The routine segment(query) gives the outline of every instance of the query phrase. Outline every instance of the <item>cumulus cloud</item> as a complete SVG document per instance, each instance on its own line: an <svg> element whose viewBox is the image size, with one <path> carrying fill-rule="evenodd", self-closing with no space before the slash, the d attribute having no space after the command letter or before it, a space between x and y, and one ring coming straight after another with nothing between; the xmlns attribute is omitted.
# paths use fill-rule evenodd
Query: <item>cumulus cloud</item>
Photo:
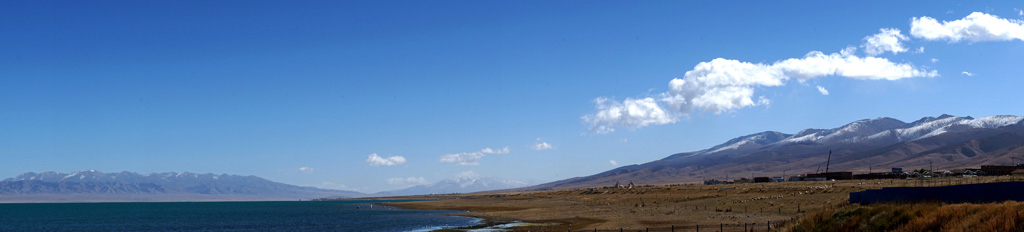
<svg viewBox="0 0 1024 232"><path fill-rule="evenodd" d="M640 99L627 98L622 102L607 98L600 97L594 100L598 113L581 117L584 121L591 124L591 130L597 133L602 134L610 133L615 131L615 126L620 126L632 128L637 128L652 125L659 125L677 122L677 119L671 115L657 103L655 99L648 97Z"/></svg>
<svg viewBox="0 0 1024 232"><path fill-rule="evenodd" d="M1006 19L980 12L975 12L962 19L939 22L937 19L925 16L918 18L913 18L911 24L911 35L918 38L922 38L926 40L943 40L953 43L963 41L973 42L996 41L1024 40L1024 20Z"/></svg>
<svg viewBox="0 0 1024 232"><path fill-rule="evenodd" d="M887 52L891 52L895 54L902 52L906 52L908 49L901 44L901 41L905 41L909 39L907 36L903 35L899 29L891 28L880 29L880 33L865 37L864 42L861 46L865 49L865 53L870 56L875 56ZM919 50L923 53L923 47Z"/></svg>
<svg viewBox="0 0 1024 232"><path fill-rule="evenodd" d="M314 168L308 167L302 167L298 168L298 171L302 173L310 173L314 172Z"/></svg>
<svg viewBox="0 0 1024 232"><path fill-rule="evenodd" d="M401 185L405 186L410 185L421 185L430 183L424 178L422 177L408 177L406 178L390 178L386 180L388 184L395 185Z"/></svg>
<svg viewBox="0 0 1024 232"><path fill-rule="evenodd" d="M439 161L442 162L454 163L458 163L458 165L478 165L480 159L487 155L492 154L506 154L510 153L510 148L506 147L496 150L487 147L479 151L473 152L468 152L452 154L447 154L442 156Z"/></svg>
<svg viewBox="0 0 1024 232"><path fill-rule="evenodd" d="M931 62L934 63L936 63L940 60L936 58L935 58L931 58Z"/></svg>
<svg viewBox="0 0 1024 232"><path fill-rule="evenodd" d="M621 102L602 97L595 99L596 113L583 116L583 120L591 125L591 131L601 134L613 132L618 127L633 128L674 123L681 115L688 115L696 111L710 112L718 114L746 107L770 104L770 100L762 96L755 97L755 88L781 86L792 77L804 81L826 76L835 76L865 80L893 80L916 77L938 77L937 71L930 71L908 64L892 62L884 58L855 56L855 47L849 47L838 53L825 54L819 51L813 51L800 58L793 58L777 61L771 64L753 63L721 58L699 63L691 70L686 72L682 78L676 78L669 81L668 91L657 95L658 99L650 97L636 99L628 98Z"/></svg>
<svg viewBox="0 0 1024 232"><path fill-rule="evenodd" d="M964 71L960 74L970 77L970 76L974 76L976 74L972 73L965 71Z"/></svg>
<svg viewBox="0 0 1024 232"><path fill-rule="evenodd" d="M818 85L820 86L817 86L817 90L823 95L829 95L829 91L822 86Z"/></svg>
<svg viewBox="0 0 1024 232"><path fill-rule="evenodd" d="M686 114L698 109L718 114L735 109L762 104L768 104L763 99L753 100L754 86L781 86L785 77L782 70L766 64L757 64L720 58L707 62L698 63L691 71L687 71L682 79L676 78L669 82L669 91L661 95L661 101L667 104L672 110Z"/></svg>
<svg viewBox="0 0 1024 232"><path fill-rule="evenodd" d="M544 150L552 149L555 147L554 146L544 141L540 138L537 138L535 143L532 148L535 150L539 150L537 151Z"/></svg>
<svg viewBox="0 0 1024 232"><path fill-rule="evenodd" d="M852 55L843 55L835 53L827 54L817 51L812 51L802 58L793 58L777 62L771 66L780 70L784 74L776 78L783 79L793 77L806 80L826 76L839 76L853 79L870 80L895 80L916 77L933 77L938 76L937 71L930 71L916 67L910 64L894 63L885 58L871 57L859 57Z"/></svg>
<svg viewBox="0 0 1024 232"><path fill-rule="evenodd" d="M613 160L610 160L609 163L613 166L618 166L618 165L617 161Z"/></svg>
<svg viewBox="0 0 1024 232"><path fill-rule="evenodd" d="M380 156L375 153L371 154L367 158L365 162L371 166L393 166L402 164L406 162L405 158L401 156L390 156L385 158Z"/></svg>

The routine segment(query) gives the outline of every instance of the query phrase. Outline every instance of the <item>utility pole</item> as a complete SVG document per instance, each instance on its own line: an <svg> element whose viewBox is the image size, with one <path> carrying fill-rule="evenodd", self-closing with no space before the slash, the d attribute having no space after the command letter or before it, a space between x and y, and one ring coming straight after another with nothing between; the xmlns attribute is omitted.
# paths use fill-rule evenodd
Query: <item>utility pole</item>
<svg viewBox="0 0 1024 232"><path fill-rule="evenodd" d="M828 159L827 158L826 169L826 173L830 172L829 171L830 157L832 152L833 151L829 150Z"/></svg>
<svg viewBox="0 0 1024 232"><path fill-rule="evenodd" d="M935 172L933 168L932 161L929 161L930 167L929 171L933 173Z"/></svg>

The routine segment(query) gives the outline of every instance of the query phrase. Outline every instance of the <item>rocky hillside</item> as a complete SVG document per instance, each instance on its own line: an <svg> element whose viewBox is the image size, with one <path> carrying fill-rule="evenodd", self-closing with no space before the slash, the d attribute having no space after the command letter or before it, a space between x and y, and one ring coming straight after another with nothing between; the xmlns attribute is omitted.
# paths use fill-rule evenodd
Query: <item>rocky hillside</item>
<svg viewBox="0 0 1024 232"><path fill-rule="evenodd" d="M613 185L616 181L643 184L667 184L700 181L704 179L720 179L759 176L781 176L824 171L828 152L832 150L831 171L866 172L873 167L875 171L898 167L907 169L926 168L933 164L936 169L971 167L990 164L999 165L1011 165L1011 158L1024 156L1024 117L1005 115L977 118L942 115L937 117L926 117L909 123L886 117L856 121L836 128L826 129L806 129L793 134L769 131L739 137L704 150L674 154L663 159L637 165L625 166L590 176L567 179L530 187L525 189L559 189Z"/></svg>

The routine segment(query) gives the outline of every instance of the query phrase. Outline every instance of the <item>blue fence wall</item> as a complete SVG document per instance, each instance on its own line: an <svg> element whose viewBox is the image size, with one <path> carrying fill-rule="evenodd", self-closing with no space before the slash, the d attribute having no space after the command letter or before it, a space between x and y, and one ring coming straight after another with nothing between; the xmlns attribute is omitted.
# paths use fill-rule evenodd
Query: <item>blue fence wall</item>
<svg viewBox="0 0 1024 232"><path fill-rule="evenodd" d="M972 184L936 187L890 187L879 189L850 193L849 201L851 204L855 203L866 204L892 202L938 201L948 203L971 203L1000 202L1009 200L1020 201L1024 201L1024 182L1000 182L996 183Z"/></svg>

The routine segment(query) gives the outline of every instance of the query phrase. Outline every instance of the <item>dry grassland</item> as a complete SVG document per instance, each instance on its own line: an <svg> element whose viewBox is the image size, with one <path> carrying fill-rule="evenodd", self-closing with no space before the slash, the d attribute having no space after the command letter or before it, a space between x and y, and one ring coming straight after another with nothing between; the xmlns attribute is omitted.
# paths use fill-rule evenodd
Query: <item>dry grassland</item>
<svg viewBox="0 0 1024 232"><path fill-rule="evenodd" d="M782 230L795 232L814 231L960 231L1024 231L1024 203L1011 201L1000 203L974 204L950 204L928 203L902 204L879 204L863 206L856 205L833 210L825 210L806 215Z"/></svg>
<svg viewBox="0 0 1024 232"><path fill-rule="evenodd" d="M1004 181L1013 180L1009 177L976 177L972 178L938 178L926 180L865 180L757 183L718 185L646 186L629 189L598 188L591 191L587 189L499 193L485 193L402 197L406 198L433 199L437 201L426 201L391 203L389 205L407 208L465 210L469 212L457 215L483 218L493 222L519 221L545 224L517 229L523 231L603 230L623 228L634 231L646 228L661 228L700 225L725 225L757 224L763 227L767 222L778 223L793 222L807 213L833 212L847 204L849 192L897 186L929 186Z"/></svg>

